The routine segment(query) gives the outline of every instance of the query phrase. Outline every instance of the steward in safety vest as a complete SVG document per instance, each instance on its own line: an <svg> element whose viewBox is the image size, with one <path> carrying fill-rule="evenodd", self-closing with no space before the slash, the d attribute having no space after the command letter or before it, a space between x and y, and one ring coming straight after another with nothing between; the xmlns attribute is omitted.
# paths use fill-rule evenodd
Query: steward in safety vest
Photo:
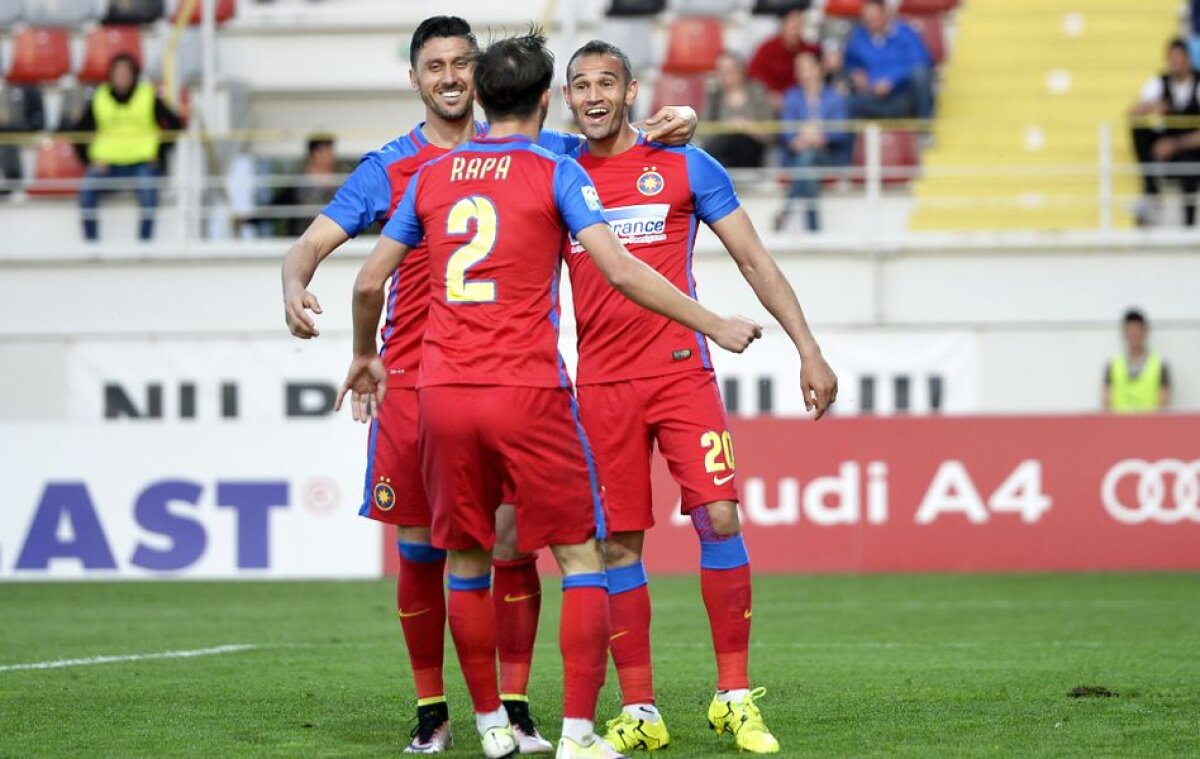
<svg viewBox="0 0 1200 759"><path fill-rule="evenodd" d="M97 206L100 195L111 191L132 190L139 205L138 237L144 241L153 237L155 211L158 204L159 165L163 129L180 129L182 122L156 94L152 85L140 82L140 71L136 60L128 54L118 54L110 63L107 81L98 88L75 128L79 131L96 133L89 144L77 144L76 149L88 166L79 194L84 239L95 242L99 237Z"/></svg>
<svg viewBox="0 0 1200 759"><path fill-rule="evenodd" d="M1123 328L1126 350L1112 359L1106 367L1104 399L1106 409L1115 413L1148 413L1166 409L1170 400L1170 378L1168 368L1158 352L1149 350L1147 346L1148 324L1144 315L1139 310L1131 309L1124 315Z"/></svg>

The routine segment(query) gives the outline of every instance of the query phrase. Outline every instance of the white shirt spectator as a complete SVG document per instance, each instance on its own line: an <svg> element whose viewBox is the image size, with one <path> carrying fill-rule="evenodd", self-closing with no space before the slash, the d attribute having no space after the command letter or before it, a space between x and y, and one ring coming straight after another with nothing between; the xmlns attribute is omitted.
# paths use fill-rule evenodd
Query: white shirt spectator
<svg viewBox="0 0 1200 759"><path fill-rule="evenodd" d="M1200 81L1192 77L1182 80L1170 80L1171 100L1179 111L1186 108L1190 102L1193 93L1200 95ZM1158 102L1163 99L1163 82L1161 76L1156 76L1147 80L1141 91L1141 101L1145 103Z"/></svg>

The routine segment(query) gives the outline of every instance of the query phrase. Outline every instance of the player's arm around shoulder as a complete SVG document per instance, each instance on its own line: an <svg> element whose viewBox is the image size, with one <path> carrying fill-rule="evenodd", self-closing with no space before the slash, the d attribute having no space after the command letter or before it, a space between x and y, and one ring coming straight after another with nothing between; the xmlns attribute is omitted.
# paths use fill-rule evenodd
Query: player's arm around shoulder
<svg viewBox="0 0 1200 759"><path fill-rule="evenodd" d="M825 359L809 326L794 290L775 260L766 249L748 215L743 208L739 207L709 225L719 238L762 304L780 324L793 342L801 359L801 387L807 410L815 411L818 420L836 399L838 387L836 375Z"/></svg>

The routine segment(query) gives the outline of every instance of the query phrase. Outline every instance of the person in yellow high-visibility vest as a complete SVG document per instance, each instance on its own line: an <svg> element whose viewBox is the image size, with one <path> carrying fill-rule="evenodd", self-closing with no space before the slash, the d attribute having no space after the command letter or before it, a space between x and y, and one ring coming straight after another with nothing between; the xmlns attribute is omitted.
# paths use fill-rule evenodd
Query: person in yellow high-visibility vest
<svg viewBox="0 0 1200 759"><path fill-rule="evenodd" d="M137 62L131 55L119 54L110 61L108 80L97 89L75 129L85 132L95 131L92 142L76 146L89 166L80 187L79 198L85 240L98 241L99 229L96 210L100 193L112 190L133 189L140 208L139 239L150 240L153 234L162 129L178 129L182 125L179 118L156 94L152 84L140 82L140 70Z"/></svg>
<svg viewBox="0 0 1200 759"><path fill-rule="evenodd" d="M1125 350L1110 361L1105 369L1103 401L1106 410L1116 413L1149 413L1164 410L1169 407L1171 382L1168 367L1159 353L1148 348L1148 323L1145 316L1140 310L1130 309L1124 315L1122 325Z"/></svg>

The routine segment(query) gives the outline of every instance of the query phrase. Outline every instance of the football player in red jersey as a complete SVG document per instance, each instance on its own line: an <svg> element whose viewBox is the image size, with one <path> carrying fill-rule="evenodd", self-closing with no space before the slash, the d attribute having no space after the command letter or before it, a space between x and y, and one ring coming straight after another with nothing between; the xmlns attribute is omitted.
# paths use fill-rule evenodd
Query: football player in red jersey
<svg viewBox="0 0 1200 759"><path fill-rule="evenodd" d="M476 723L486 756L503 756L515 746L496 678L496 623L490 591L491 552L495 542L495 515L506 484L515 495L517 549L526 553L550 545L564 575L560 642L564 663L564 722L558 757L620 757L593 733L594 709L606 666L609 629L606 580L596 541L606 535L597 474L558 349L558 291L563 243L571 232L592 257L608 283L637 302L713 337L721 346L739 352L761 333L757 324L741 318L720 318L689 298L622 247L604 219L595 189L577 163L534 145L548 108L554 61L538 33L497 41L477 58L476 89L491 126L489 134L421 167L355 283L355 355L338 403L351 390L355 418L366 421L390 391L373 332L385 299L383 286L390 273L424 240L428 258L428 313L418 386L422 474L433 508L432 544L449 551L449 625L476 713Z"/></svg>
<svg viewBox="0 0 1200 759"><path fill-rule="evenodd" d="M450 731L442 675L445 620L444 553L429 546L430 516L417 458L416 387L427 301L412 296L425 287L427 264L424 248L418 248L393 275L388 312L382 332L384 358L391 392L370 432L362 515L397 527L400 567L397 585L398 614L410 659L418 699L417 722L406 753L440 753L449 745ZM285 316L292 334L306 340L320 334L311 313L322 313L316 296L307 289L321 261L347 240L392 215L417 168L485 131L487 125L475 121L472 53L478 48L469 25L459 17L437 16L424 20L415 31L410 46L410 81L425 105L425 122L379 149L367 154L333 200L289 250L283 265ZM534 556L517 554L510 529L496 550L495 575L497 614L500 619L501 689L524 754L551 751L553 746L539 736L530 716L526 691L540 607L540 584ZM695 129L695 113L686 108L667 108L650 120L664 139L686 141ZM578 146L579 136L543 130L539 144L555 152L566 152Z"/></svg>
<svg viewBox="0 0 1200 759"><path fill-rule="evenodd" d="M642 556L644 531L653 524L650 479L651 450L656 442L682 492L681 508L690 515L701 542L701 588L711 627L717 667L717 689L707 715L715 731L732 733L739 749L771 754L780 750L754 702L764 691L751 689L747 670L752 597L749 562L738 519L734 453L704 336L628 303L609 287L595 264L574 245L568 254L578 329L578 394L582 416L604 478L611 533L606 548L613 630L612 650L623 694L623 712L610 723L606 739L620 750L662 748L670 737L655 705L649 632L651 608ZM669 147L650 140L627 120L638 91L626 56L614 46L596 40L579 49L570 60L564 94L587 141L577 157L596 186L612 229L635 256L648 263L684 292L697 294L691 266L697 224L704 221L717 235L760 300L793 341L801 359L800 383L806 406L820 418L836 397L837 382L809 329L795 293L765 249L737 197L727 172L703 150L692 146Z"/></svg>

